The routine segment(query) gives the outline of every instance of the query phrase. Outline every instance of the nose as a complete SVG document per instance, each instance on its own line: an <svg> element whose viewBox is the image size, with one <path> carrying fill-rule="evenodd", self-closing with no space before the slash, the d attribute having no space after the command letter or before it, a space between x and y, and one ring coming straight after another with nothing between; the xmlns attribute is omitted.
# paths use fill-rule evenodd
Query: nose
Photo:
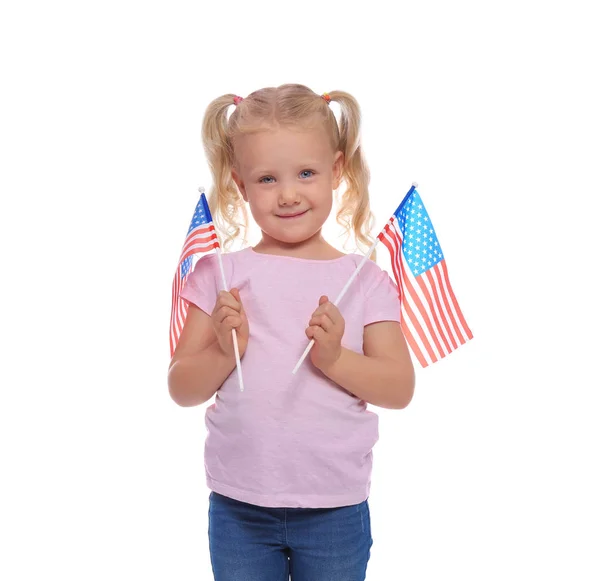
<svg viewBox="0 0 600 581"><path fill-rule="evenodd" d="M282 187L280 191L279 200L280 205L285 206L296 204L300 202L296 189L293 185L288 185Z"/></svg>

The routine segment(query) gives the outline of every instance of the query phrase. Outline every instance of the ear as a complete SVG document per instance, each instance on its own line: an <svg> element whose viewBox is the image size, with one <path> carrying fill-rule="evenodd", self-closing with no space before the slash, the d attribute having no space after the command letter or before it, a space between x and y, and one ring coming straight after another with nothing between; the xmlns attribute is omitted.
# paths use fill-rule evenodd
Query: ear
<svg viewBox="0 0 600 581"><path fill-rule="evenodd" d="M245 202L248 202L248 200L245 189L245 186L235 168L231 171L232 178L236 184Z"/></svg>
<svg viewBox="0 0 600 581"><path fill-rule="evenodd" d="M332 189L336 190L340 185L342 177L344 161L344 155L342 151L337 151L334 158L333 171L333 187Z"/></svg>

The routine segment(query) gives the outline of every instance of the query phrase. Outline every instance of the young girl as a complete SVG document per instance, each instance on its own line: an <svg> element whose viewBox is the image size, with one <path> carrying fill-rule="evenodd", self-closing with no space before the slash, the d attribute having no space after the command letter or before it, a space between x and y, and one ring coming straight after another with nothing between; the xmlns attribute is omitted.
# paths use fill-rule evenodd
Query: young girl
<svg viewBox="0 0 600 581"><path fill-rule="evenodd" d="M388 275L371 260L366 263L337 307L332 303L363 258L358 254L343 254L324 240L321 230L332 209L333 193L344 179L347 186L337 220L353 229L357 241L365 246L370 242L369 172L359 144L360 110L353 96L341 90L320 96L303 85L292 84L258 90L244 99L228 93L208 105L203 124L203 142L214 180L208 201L217 224L225 224L225 249L247 224L246 203L263 234L258 245L222 255L229 292L223 292L216 254L200 257L180 296L189 303L188 315L171 362L168 377L170 395L180 406L196 406L216 397L206 411L205 467L209 496L209 547L215 581L279 581L347 581L364 580L372 542L368 501L372 466L372 449L378 439L378 418L365 404L400 410L408 405L414 392L414 369L400 325L399 291ZM231 329L236 328L245 387L240 393ZM311 338L316 342L296 375L291 373ZM339 102L341 113L340 127L328 103ZM237 106L228 118L230 104Z"/></svg>

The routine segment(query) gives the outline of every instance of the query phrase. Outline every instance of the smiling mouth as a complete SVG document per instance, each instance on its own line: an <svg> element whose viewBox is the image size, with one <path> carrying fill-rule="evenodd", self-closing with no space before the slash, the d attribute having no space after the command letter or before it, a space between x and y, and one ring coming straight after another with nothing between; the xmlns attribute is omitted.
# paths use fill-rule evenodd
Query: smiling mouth
<svg viewBox="0 0 600 581"><path fill-rule="evenodd" d="M305 214L308 210L305 210L305 211L294 214L286 215L278 215L278 217L285 219L290 219L299 217Z"/></svg>

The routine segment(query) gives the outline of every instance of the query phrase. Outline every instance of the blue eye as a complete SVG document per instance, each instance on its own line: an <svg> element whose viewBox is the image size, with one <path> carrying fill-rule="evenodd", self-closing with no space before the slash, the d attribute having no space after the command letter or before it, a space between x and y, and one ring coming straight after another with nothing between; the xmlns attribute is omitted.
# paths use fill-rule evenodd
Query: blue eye
<svg viewBox="0 0 600 581"><path fill-rule="evenodd" d="M259 183L268 183L263 181L266 179L273 179L272 176L266 176L264 177L259 179ZM316 173L312 170L304 170L299 174L308 173L313 174ZM306 177L312 177L312 175L310 175ZM273 182L269 182L269 184L271 183Z"/></svg>
<svg viewBox="0 0 600 581"><path fill-rule="evenodd" d="M303 173L308 172L312 174L313 174L315 173L311 170L302 170L304 171L300 173ZM310 175L309 177L311 177Z"/></svg>

